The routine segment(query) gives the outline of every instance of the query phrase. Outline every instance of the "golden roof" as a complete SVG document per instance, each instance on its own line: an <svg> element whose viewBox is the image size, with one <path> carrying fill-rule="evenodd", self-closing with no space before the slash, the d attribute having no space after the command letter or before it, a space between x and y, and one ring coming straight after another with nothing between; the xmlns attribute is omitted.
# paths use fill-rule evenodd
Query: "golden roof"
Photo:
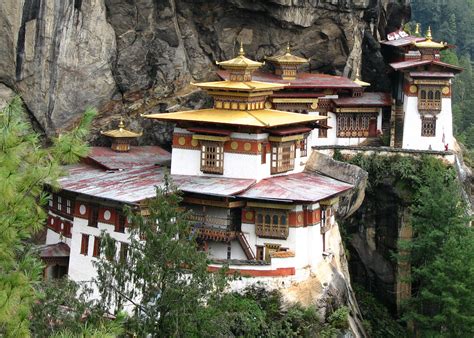
<svg viewBox="0 0 474 338"><path fill-rule="evenodd" d="M113 138L136 138L141 136L142 135L141 131L140 133L136 133L125 129L125 125L123 120L121 117L118 127L120 128L118 129L113 130L102 132L104 131L99 132L103 135Z"/></svg>
<svg viewBox="0 0 474 338"><path fill-rule="evenodd" d="M359 69L357 69L356 74L356 78L353 82L363 87L367 87L371 85L370 83L366 82L365 82L361 80L360 79Z"/></svg>
<svg viewBox="0 0 474 338"><path fill-rule="evenodd" d="M224 90L243 91L250 92L270 90L278 90L284 88L286 84L281 84L271 83L256 81L234 81L226 80L224 81L207 82L199 83L192 83L192 85L196 86L203 89L219 89Z"/></svg>
<svg viewBox="0 0 474 338"><path fill-rule="evenodd" d="M260 127L272 127L323 120L327 119L327 117L301 114L268 109L254 110L239 110L217 109L212 108L208 109L194 110L170 113L143 115L146 118L168 121L189 121L243 126Z"/></svg>
<svg viewBox="0 0 474 338"><path fill-rule="evenodd" d="M269 57L266 58L268 61L281 64L286 64L297 65L302 64L309 63L310 60L305 58L299 57L292 54L291 55L290 44L288 43L285 54L277 56Z"/></svg>
<svg viewBox="0 0 474 338"><path fill-rule="evenodd" d="M220 62L216 61L216 64L227 70L255 70L261 67L263 63L251 60L245 57L245 53L244 51L242 41L240 45L239 55L232 59L225 61Z"/></svg>
<svg viewBox="0 0 474 338"><path fill-rule="evenodd" d="M443 49L447 47L447 43L443 42L436 42L432 41L432 36L431 27L429 27L426 36L426 40L421 42L414 42L414 46L420 49Z"/></svg>

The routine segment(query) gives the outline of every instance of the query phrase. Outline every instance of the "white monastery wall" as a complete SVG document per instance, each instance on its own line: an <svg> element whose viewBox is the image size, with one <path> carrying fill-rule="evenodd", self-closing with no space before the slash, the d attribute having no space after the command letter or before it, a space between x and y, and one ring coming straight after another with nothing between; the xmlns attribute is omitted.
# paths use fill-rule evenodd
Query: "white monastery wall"
<svg viewBox="0 0 474 338"><path fill-rule="evenodd" d="M454 149L454 144L452 122L452 117L451 98L442 98L442 110L437 114L436 127L436 135L433 137L425 137L421 136L422 121L421 116L418 110L418 98L416 97L405 95L403 108L404 114L403 144L402 147L406 149L421 150L432 150L445 151L445 144L447 143L450 150ZM443 142L443 133L444 135L445 142Z"/></svg>

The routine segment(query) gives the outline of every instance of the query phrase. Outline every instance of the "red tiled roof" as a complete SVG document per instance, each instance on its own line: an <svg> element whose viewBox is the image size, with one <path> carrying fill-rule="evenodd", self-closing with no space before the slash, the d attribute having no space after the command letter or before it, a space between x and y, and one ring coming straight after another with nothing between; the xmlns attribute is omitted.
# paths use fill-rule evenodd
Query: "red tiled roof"
<svg viewBox="0 0 474 338"><path fill-rule="evenodd" d="M330 198L336 195L352 188L352 185L312 172L299 173L273 177L262 180L238 196L250 199L269 200L291 202L295 201L314 202Z"/></svg>
<svg viewBox="0 0 474 338"><path fill-rule="evenodd" d="M168 169L160 166L152 165L143 166L111 172L85 164L78 164L66 167L69 173L69 175L60 179L59 182L62 189L81 194L127 203L135 203L145 199L154 197L156 194L156 190L155 186L161 186L164 182L164 176ZM231 196L235 195L243 191L253 184L256 180L248 179L238 179L219 177L195 176L173 175L171 177L175 185L182 191L206 195Z"/></svg>
<svg viewBox="0 0 474 338"><path fill-rule="evenodd" d="M438 78L451 78L455 76L455 74L451 72L439 72L421 71L414 71L416 72L411 72L408 74L412 77L419 77Z"/></svg>
<svg viewBox="0 0 474 338"><path fill-rule="evenodd" d="M65 257L69 257L70 255L70 248L67 244L63 242L59 242L59 243L47 245L43 245L38 248L39 250L39 256L42 258Z"/></svg>
<svg viewBox="0 0 474 338"><path fill-rule="evenodd" d="M408 61L403 61L399 62L391 63L390 64L391 67L396 70L400 70L407 69L419 66L426 65L439 66L450 69L457 73L463 70L463 68L436 60L410 60Z"/></svg>
<svg viewBox="0 0 474 338"><path fill-rule="evenodd" d="M267 72L257 71L253 73L252 78L255 81L267 82L283 84L289 84L284 88L350 88L350 89L362 87L360 86L349 79L344 77L324 74L308 73L298 73L296 79L292 80L283 80L280 76ZM217 74L223 79L228 79L230 73L226 71L218 71Z"/></svg>
<svg viewBox="0 0 474 338"><path fill-rule="evenodd" d="M144 146L134 147L132 146L129 152L117 152L107 147L91 147L91 151L87 158L107 169L112 170L122 169L145 165L158 164L162 164L171 161L171 154L162 148L157 146Z"/></svg>
<svg viewBox="0 0 474 338"><path fill-rule="evenodd" d="M287 127L289 128L284 128L271 130L271 134L278 135L283 135L281 136L294 134L301 133L306 133L311 131L312 130L311 128L297 127Z"/></svg>
<svg viewBox="0 0 474 338"><path fill-rule="evenodd" d="M337 99L333 99L334 104L340 107L351 106L349 107L356 106L365 106L376 107L391 106L392 102L392 96L388 93L380 93L366 92L368 93L363 93L363 95L359 97L344 97Z"/></svg>

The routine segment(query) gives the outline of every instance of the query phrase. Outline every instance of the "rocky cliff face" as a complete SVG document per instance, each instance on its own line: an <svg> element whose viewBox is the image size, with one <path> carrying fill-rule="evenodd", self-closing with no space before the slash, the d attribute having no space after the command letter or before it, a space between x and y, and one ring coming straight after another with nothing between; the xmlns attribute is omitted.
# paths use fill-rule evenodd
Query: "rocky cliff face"
<svg viewBox="0 0 474 338"><path fill-rule="evenodd" d="M259 59L282 50L289 40L296 53L311 59L310 71L349 75L364 61L363 76L369 81L384 69L376 39L399 25L409 14L405 5L409 0L267 0L263 1L237 0L61 0L3 0L0 5L0 76L0 81L21 94L29 110L49 135L74 123L86 106L98 107L102 113L97 123L98 129L119 114L132 116L149 110L158 111L173 110L184 107L198 107L207 103L199 95L193 94L189 82L213 79L215 68L214 61L233 57L237 49L237 40L243 40L248 56ZM154 131L149 138L161 142L165 140Z"/></svg>

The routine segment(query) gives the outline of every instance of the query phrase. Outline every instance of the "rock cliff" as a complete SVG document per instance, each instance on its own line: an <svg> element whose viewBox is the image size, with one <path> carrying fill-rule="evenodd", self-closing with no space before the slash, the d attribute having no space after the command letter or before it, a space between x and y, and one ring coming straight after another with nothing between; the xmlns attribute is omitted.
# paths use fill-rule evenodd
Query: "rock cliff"
<svg viewBox="0 0 474 338"><path fill-rule="evenodd" d="M370 82L384 70L377 39L400 24L409 14L408 0L391 1L387 0L170 0L3 0L0 6L0 81L21 95L28 109L48 135L70 126L87 106L97 107L102 113L97 123L97 130L118 114L134 117L141 112L174 110L184 107L197 107L207 104L188 84L192 81L208 80L214 77L215 61L233 57L237 48L237 40L242 40L249 56L257 59L281 51L289 40L296 53L311 59L310 71L349 75L363 62L363 77ZM145 142L166 142L161 129L151 132L152 126L142 125L151 131ZM380 82L376 89L387 89L387 83Z"/></svg>

